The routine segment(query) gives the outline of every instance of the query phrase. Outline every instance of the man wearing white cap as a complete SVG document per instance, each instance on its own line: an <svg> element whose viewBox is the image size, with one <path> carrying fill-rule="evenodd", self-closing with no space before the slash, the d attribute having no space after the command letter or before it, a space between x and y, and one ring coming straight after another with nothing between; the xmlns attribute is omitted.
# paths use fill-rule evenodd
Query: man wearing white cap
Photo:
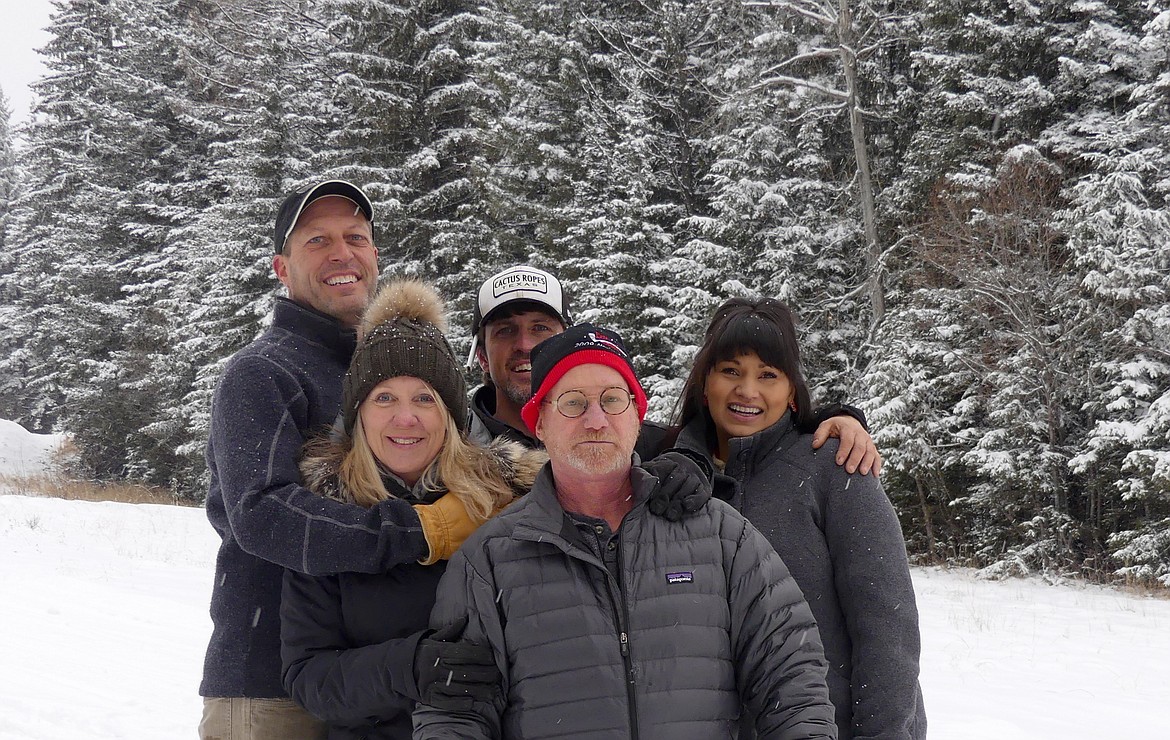
<svg viewBox="0 0 1170 740"><path fill-rule="evenodd" d="M364 191L350 183L333 179L294 191L284 201L275 220L273 269L289 296L276 299L271 328L228 360L214 394L207 451L210 485L206 500L207 516L221 537L210 609L213 626L200 689L205 708L199 730L202 740L286 740L324 737L325 726L291 701L281 683L279 606L284 568L319 576L344 572L381 573L401 563L449 557L475 525L452 494L424 507L394 497L368 509L319 496L303 487L297 465L304 441L333 423L341 406L343 380L356 345L356 326L377 286L378 266L372 231L373 208ZM443 661L448 644L424 637L419 642L428 657ZM403 675L400 692L417 696L414 677ZM464 646L458 659L476 658L475 650ZM490 652L482 658L490 668Z"/></svg>
<svg viewBox="0 0 1170 740"><path fill-rule="evenodd" d="M542 446L521 418L521 409L531 397L531 350L542 341L565 331L573 322L568 296L559 280L549 272L527 265L509 267L481 283L473 310L472 343L468 365L478 364L484 375L484 384L472 393L469 437L484 445L493 438L502 437L536 448ZM863 423L864 418L859 410L841 404L817 409L813 418L818 424L813 441L813 447L819 447L831 436L840 438L836 461L850 472L879 473L882 460ZM668 429L647 421L642 426L636 450L643 459L653 458L667 446Z"/></svg>
<svg viewBox="0 0 1170 740"><path fill-rule="evenodd" d="M484 375L484 383L472 395L470 436L481 444L497 437L504 437L535 448L541 446L521 419L520 410L531 396L531 349L542 341L561 333L572 324L569 302L559 280L550 273L524 264L503 270L484 281L478 292L473 310L472 345L468 365L478 364Z"/></svg>

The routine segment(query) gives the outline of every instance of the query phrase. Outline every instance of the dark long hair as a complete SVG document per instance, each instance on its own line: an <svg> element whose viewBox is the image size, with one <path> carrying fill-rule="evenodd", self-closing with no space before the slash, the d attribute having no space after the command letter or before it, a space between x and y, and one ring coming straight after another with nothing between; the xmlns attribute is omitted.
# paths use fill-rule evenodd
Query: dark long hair
<svg viewBox="0 0 1170 740"><path fill-rule="evenodd" d="M748 352L754 352L767 364L783 372L793 386L797 426L803 429L812 418L810 396L803 374L793 315L785 304L773 298L750 299L733 297L724 302L715 312L707 328L703 342L679 399L674 428L679 430L705 412L704 392L707 376L718 362L730 360Z"/></svg>

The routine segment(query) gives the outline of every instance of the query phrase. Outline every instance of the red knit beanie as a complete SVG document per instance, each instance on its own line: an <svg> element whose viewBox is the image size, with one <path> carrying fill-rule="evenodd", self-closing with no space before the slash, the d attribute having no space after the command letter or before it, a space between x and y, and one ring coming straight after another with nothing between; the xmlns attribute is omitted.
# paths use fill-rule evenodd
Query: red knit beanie
<svg viewBox="0 0 1170 740"><path fill-rule="evenodd" d="M646 395L637 378L621 337L617 332L586 323L574 326L534 347L531 352L533 397L522 407L521 416L531 431L535 430L541 404L558 381L572 368L586 364L601 364L612 368L620 373L628 385L636 406L640 424L644 419L648 404Z"/></svg>

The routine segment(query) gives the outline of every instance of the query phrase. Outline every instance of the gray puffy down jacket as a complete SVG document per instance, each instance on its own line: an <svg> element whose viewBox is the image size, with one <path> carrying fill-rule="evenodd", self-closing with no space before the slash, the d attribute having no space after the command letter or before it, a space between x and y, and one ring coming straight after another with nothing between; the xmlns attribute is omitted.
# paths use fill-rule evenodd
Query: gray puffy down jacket
<svg viewBox="0 0 1170 740"><path fill-rule="evenodd" d="M635 506L622 522L617 538L618 580L579 538L556 498L549 465L544 466L530 495L476 532L451 561L439 589L431 626L441 626L468 614L467 638L492 644L505 679L499 701L456 714L421 705L414 714L415 738L656 738L708 740L738 737L741 714L762 738L836 738L826 684L826 662L812 614L787 569L765 539L735 509L716 499L685 521L672 523L648 513L644 502L657 480L634 467Z"/></svg>

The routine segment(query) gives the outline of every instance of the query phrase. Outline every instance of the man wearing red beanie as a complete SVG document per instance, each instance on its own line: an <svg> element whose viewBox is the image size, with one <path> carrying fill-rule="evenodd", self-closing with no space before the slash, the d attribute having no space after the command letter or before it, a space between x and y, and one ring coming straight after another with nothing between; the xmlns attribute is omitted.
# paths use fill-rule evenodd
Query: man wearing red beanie
<svg viewBox="0 0 1170 740"><path fill-rule="evenodd" d="M542 341L561 333L573 324L569 293L554 274L528 265L517 265L503 270L485 279L474 296L469 367L480 366L485 383L473 391L470 401L470 437L479 444L485 445L500 436L536 449L541 444L522 420L522 409L534 388L531 350ZM801 430L814 434L813 447L818 448L832 436L840 439L836 461L850 472L860 471L864 474L880 472L881 458L865 426L865 417L860 410L844 404L835 404L814 409L812 426ZM636 450L643 460L649 460L665 451L673 437L670 429L649 421L643 424Z"/></svg>
<svg viewBox="0 0 1170 740"><path fill-rule="evenodd" d="M468 701L468 710L455 712L421 704L415 713L415 738L617 738L662 737L702 740L754 735L763 739L837 737L826 681L827 666L815 622L797 584L765 538L732 507L714 498L677 522L647 514L649 496L658 481L632 460L647 400L618 333L582 323L536 346L532 352L532 398L522 408L523 417L550 455L530 494L475 532L453 558L439 586L433 628L468 619L464 638L491 646L502 675L501 691L493 702Z"/></svg>

